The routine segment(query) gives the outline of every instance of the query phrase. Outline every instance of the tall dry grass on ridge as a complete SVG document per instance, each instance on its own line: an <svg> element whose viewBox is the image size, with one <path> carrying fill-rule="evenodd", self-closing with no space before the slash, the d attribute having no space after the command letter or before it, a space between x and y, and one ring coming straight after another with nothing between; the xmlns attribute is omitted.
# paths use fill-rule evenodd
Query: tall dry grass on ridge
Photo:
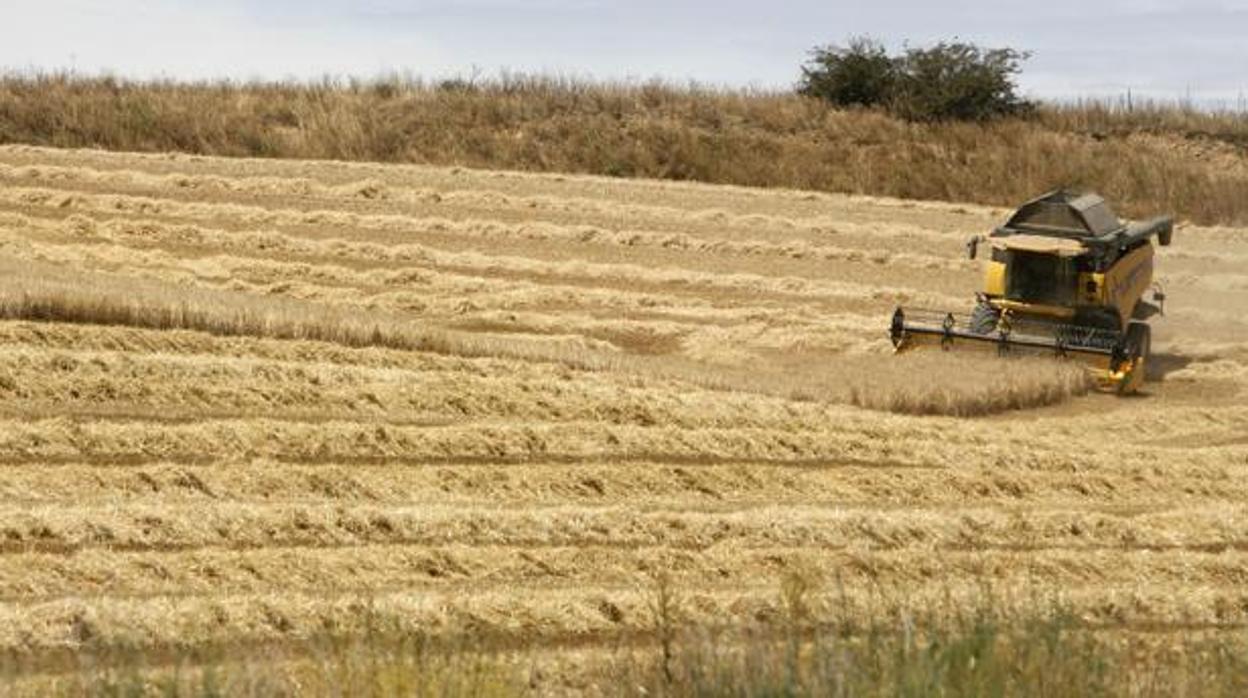
<svg viewBox="0 0 1248 698"><path fill-rule="evenodd" d="M1070 185L1098 189L1130 216L1168 211L1201 223L1248 221L1248 115L1214 114L1152 104L1126 110L1102 103L1043 107L1036 118L986 124L910 124L873 111L840 111L820 102L786 93L740 92L658 84L631 85L529 77L508 78L476 84L453 82L439 85L404 79L317 83L137 83L59 75L11 75L0 80L0 143L229 155L404 162L661 178L1010 205L1055 186Z"/></svg>

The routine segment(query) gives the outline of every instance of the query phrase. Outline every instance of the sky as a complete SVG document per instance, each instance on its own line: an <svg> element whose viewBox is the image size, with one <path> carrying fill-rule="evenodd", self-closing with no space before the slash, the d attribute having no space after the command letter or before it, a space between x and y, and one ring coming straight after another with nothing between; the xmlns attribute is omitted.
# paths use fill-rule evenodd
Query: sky
<svg viewBox="0 0 1248 698"><path fill-rule="evenodd" d="M810 48L868 34L895 48L957 38L990 47L1006 46L1033 52L1019 81L1027 95L1053 99L1137 95L1244 106L1248 99L1248 0L972 0L940 3L917 0L878 0L856 3L827 0L728 0L697 2L674 0L274 0L268 2L167 0L6 0L0 30L0 70L63 70L137 78L213 79L308 79L326 76L375 77L399 72L428 78L488 76L504 71L635 81L657 78L739 87L786 88L794 83Z"/></svg>

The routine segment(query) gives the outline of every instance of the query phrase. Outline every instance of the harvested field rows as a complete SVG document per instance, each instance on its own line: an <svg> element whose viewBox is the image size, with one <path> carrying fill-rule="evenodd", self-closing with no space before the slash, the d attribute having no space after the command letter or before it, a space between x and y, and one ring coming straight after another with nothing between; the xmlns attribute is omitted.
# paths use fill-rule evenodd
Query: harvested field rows
<svg viewBox="0 0 1248 698"><path fill-rule="evenodd" d="M892 356L884 330L895 303L966 308L979 281L975 266L961 257L965 237L988 230L1004 212L981 207L697 185L417 167L74 152L7 146L0 161L0 652L40 663L80 647L124 645L162 653L232 643L292 652L320 632L359 630L361 608L434 635L468 627L595 650L651 631L649 597L656 573L669 572L690 620L725 625L780 613L779 577L794 568L820 571L819 609L868 616L886 602L958 614L989 586L1012 609L1054 598L1091 622L1129 630L1240 629L1248 617L1248 230L1182 225L1158 263L1170 300L1155 330L1155 359L1145 396L1128 400L1094 394L1062 363ZM888 413L890 408L941 413L925 417Z"/></svg>

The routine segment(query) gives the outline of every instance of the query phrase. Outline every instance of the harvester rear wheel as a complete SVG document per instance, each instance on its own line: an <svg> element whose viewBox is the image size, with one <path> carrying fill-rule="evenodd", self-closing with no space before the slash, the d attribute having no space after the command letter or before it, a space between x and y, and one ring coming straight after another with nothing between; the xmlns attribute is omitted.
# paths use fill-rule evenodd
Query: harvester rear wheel
<svg viewBox="0 0 1248 698"><path fill-rule="evenodd" d="M1124 343L1126 357L1130 367L1119 388L1119 393L1126 394L1135 392L1143 382L1148 361L1151 351L1151 327L1145 322L1131 321L1128 325Z"/></svg>
<svg viewBox="0 0 1248 698"><path fill-rule="evenodd" d="M1126 338L1128 353L1131 358L1147 359L1151 353L1151 328L1146 322L1131 321L1128 326Z"/></svg>
<svg viewBox="0 0 1248 698"><path fill-rule="evenodd" d="M987 335L992 333L997 327L1000 316L1000 311L985 303L980 303L975 308L972 313L970 320L970 330L976 334Z"/></svg>

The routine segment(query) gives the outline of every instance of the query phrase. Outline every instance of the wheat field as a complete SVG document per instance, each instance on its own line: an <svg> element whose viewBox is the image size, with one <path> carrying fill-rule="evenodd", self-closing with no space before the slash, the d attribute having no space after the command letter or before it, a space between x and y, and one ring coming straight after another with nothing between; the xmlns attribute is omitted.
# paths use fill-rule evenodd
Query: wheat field
<svg viewBox="0 0 1248 698"><path fill-rule="evenodd" d="M961 243L1002 219L1004 209L793 191L420 166L127 154L2 146L0 162L0 653L19 670L7 678L38 692L82 649L119 646L160 658L212 647L295 658L313 637L359 632L365 616L429 635L470 629L569 650L532 679L540 690L576 690L586 659L653 634L653 586L660 574L680 593L682 617L706 625L732 625L782 613L777 579L798 568L832 581L811 594L811 612L870 617L884 600L956 616L989 587L1005 609L1059 602L1086 622L1125 634L1237 633L1248 620L1248 230L1182 224L1157 263L1170 300L1154 331L1155 358L1143 396L1127 400L1093 393L1068 364L892 354L885 327L896 303L966 309L980 280Z"/></svg>

